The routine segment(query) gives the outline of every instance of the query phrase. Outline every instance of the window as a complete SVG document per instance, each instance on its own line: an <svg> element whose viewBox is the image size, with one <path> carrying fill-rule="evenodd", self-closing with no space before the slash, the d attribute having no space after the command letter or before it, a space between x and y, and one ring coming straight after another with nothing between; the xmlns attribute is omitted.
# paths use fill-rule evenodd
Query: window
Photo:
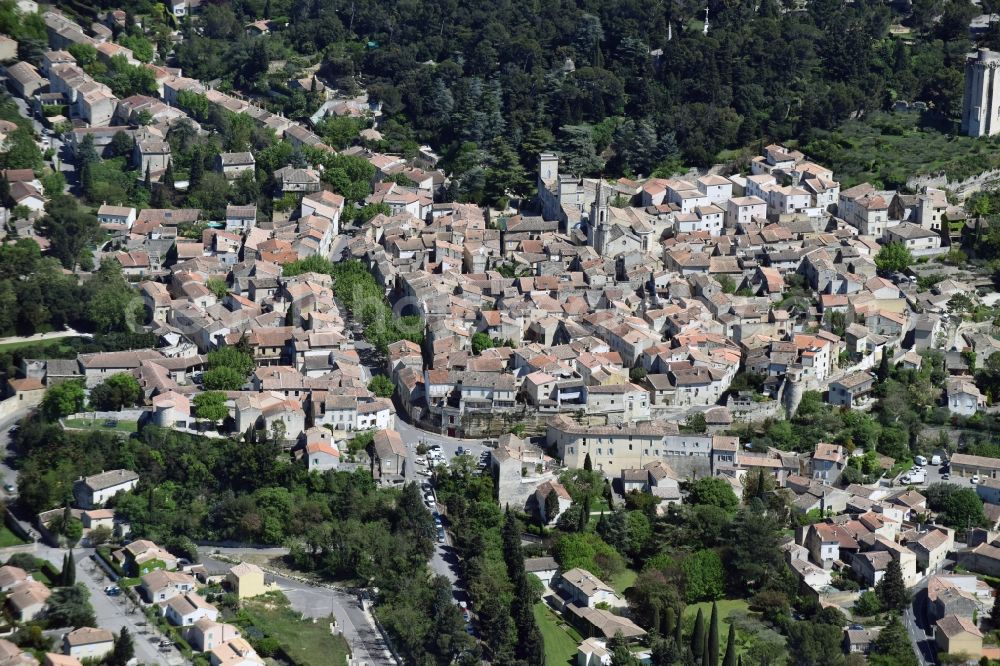
<svg viewBox="0 0 1000 666"><path fill-rule="evenodd" d="M600 448L597 449L597 454L600 455L602 454L602 449Z"/></svg>
<svg viewBox="0 0 1000 666"><path fill-rule="evenodd" d="M613 448L609 448L608 456L609 455L613 455Z"/></svg>

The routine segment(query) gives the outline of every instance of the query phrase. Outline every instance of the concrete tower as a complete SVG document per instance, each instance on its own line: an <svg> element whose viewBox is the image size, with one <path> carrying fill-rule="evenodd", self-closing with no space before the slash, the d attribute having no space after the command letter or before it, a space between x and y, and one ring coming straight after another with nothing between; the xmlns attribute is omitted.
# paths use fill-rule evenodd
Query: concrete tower
<svg viewBox="0 0 1000 666"><path fill-rule="evenodd" d="M998 78L998 68L1000 68L1000 54L984 48L968 56L965 68L965 81L962 112L961 129L964 134L975 137L995 135L1000 131L1000 88Z"/></svg>

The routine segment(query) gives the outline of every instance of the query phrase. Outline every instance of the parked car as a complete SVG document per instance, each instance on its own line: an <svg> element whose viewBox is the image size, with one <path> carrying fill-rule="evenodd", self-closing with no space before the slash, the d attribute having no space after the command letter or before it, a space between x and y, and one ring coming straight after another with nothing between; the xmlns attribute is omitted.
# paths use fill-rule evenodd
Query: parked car
<svg viewBox="0 0 1000 666"><path fill-rule="evenodd" d="M943 480L949 480L950 478L950 474L948 473L944 473L939 477Z"/></svg>
<svg viewBox="0 0 1000 666"><path fill-rule="evenodd" d="M974 475L974 476L970 478L970 483L973 484L977 484L980 482L980 478L978 475Z"/></svg>
<svg viewBox="0 0 1000 666"><path fill-rule="evenodd" d="M931 457L930 462L932 465L940 465L942 461L941 456L937 455L935 455Z"/></svg>

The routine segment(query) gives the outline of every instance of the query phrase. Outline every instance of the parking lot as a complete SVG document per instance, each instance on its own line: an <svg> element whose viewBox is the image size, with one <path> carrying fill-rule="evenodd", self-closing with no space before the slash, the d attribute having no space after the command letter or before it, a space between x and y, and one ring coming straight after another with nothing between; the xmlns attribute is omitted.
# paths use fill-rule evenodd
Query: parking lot
<svg viewBox="0 0 1000 666"><path fill-rule="evenodd" d="M946 460L943 460L941 464L935 465L928 459L928 463L922 467L925 474L925 480L921 482L908 483L904 480L909 472L904 472L896 481L896 486L912 486L918 490L925 489L929 486L935 483L947 483L962 487L976 487L970 477L962 476L952 475L950 471L950 467Z"/></svg>

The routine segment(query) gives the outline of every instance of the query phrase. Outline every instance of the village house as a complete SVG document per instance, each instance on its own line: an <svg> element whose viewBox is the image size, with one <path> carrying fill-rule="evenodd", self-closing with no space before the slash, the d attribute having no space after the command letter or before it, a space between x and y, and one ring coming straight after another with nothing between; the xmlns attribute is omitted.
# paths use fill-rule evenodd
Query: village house
<svg viewBox="0 0 1000 666"><path fill-rule="evenodd" d="M88 659L102 659L114 650L114 636L112 632L104 629L88 627L80 627L64 635L62 641L62 648L65 655L81 660Z"/></svg>
<svg viewBox="0 0 1000 666"><path fill-rule="evenodd" d="M407 455L405 446L399 433L394 430L382 429L375 433L371 448L373 467L379 478L395 476L402 476L404 473Z"/></svg>
<svg viewBox="0 0 1000 666"><path fill-rule="evenodd" d="M119 493L131 490L138 484L139 478L138 474L129 470L118 469L87 477L82 477L74 482L73 489L74 498L78 507L86 509L101 507L110 499Z"/></svg>
<svg viewBox="0 0 1000 666"><path fill-rule="evenodd" d="M226 575L226 583L238 599L251 598L265 593L269 590L265 584L264 573L258 566L250 563L241 563L232 567Z"/></svg>
<svg viewBox="0 0 1000 666"><path fill-rule="evenodd" d="M950 615L938 620L935 625L935 640L940 654L966 654L978 659L982 652L982 642L983 636L980 630L972 623L971 619L954 615Z"/></svg>
<svg viewBox="0 0 1000 666"><path fill-rule="evenodd" d="M968 378L960 377L948 378L945 392L948 410L953 413L965 416L970 416L986 407L986 399L979 390L975 383Z"/></svg>
<svg viewBox="0 0 1000 666"><path fill-rule="evenodd" d="M615 592L612 588L585 569L575 568L561 574L559 582L559 588L565 596L567 602L574 605L593 608L599 604L607 604L611 606L621 606L624 602Z"/></svg>
<svg viewBox="0 0 1000 666"><path fill-rule="evenodd" d="M187 627L204 618L214 621L218 620L218 611L216 607L206 601L198 594L192 591L174 597L168 600L163 607L163 614L170 623L182 627Z"/></svg>
<svg viewBox="0 0 1000 666"><path fill-rule="evenodd" d="M186 573L155 569L141 576L138 588L144 598L151 603L160 603L182 594L194 591L198 585L194 577Z"/></svg>
<svg viewBox="0 0 1000 666"><path fill-rule="evenodd" d="M221 153L215 157L214 167L215 171L225 176L227 180L234 180L244 173L254 174L256 163L252 153L248 152L236 152L234 153Z"/></svg>

